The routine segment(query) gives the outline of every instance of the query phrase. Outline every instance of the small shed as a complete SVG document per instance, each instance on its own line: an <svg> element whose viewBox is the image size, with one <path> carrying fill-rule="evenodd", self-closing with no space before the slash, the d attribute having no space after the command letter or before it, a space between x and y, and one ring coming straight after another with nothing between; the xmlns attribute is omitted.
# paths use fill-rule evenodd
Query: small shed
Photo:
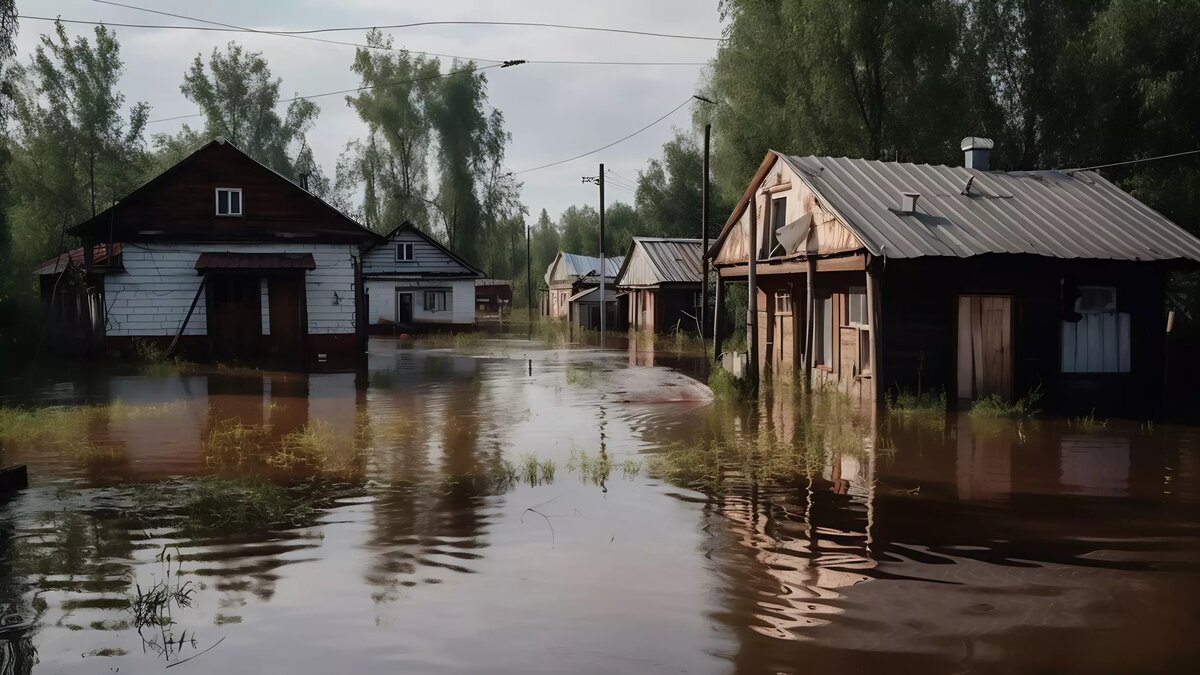
<svg viewBox="0 0 1200 675"><path fill-rule="evenodd" d="M499 314L503 308L511 307L513 296L513 286L511 280L490 278L475 279L475 301L477 314Z"/></svg>
<svg viewBox="0 0 1200 675"><path fill-rule="evenodd" d="M673 330L697 331L702 299L703 244L700 239L634 237L616 280L617 287L626 294L628 310L627 318L629 329L663 333Z"/></svg>
<svg viewBox="0 0 1200 675"><path fill-rule="evenodd" d="M570 320L575 326L587 330L600 330L601 295L599 285L587 287L567 299L570 310ZM603 305L606 312L605 325L606 330L624 330L624 325L617 310L618 306L619 291L611 286L606 286L603 297Z"/></svg>
<svg viewBox="0 0 1200 675"><path fill-rule="evenodd" d="M602 265L599 257L584 256L560 251L548 267L547 272L544 278L547 290L546 300L543 304L543 315L553 318L565 319L572 315L570 308L570 298L586 287L598 286L600 282ZM614 284L616 275L625 260L622 256L607 258L603 265L603 274L606 284Z"/></svg>
<svg viewBox="0 0 1200 675"><path fill-rule="evenodd" d="M955 167L828 157L797 157L769 150L710 252L721 285L754 277L751 346L761 374L779 380L810 378L813 385L833 386L865 400L881 401L888 392L934 390L964 402L993 395L1012 400L1040 387L1047 406L1070 411L1140 414L1161 398L1164 377L1165 283L1170 271L1198 266L1200 240L1091 170L988 172L989 140L967 137L962 143L968 166Z"/></svg>

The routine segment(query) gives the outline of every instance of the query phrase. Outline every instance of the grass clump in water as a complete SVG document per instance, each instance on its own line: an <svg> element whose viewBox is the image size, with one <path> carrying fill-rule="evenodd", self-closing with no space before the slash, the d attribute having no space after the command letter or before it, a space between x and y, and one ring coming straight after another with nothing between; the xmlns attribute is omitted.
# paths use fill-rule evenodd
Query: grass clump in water
<svg viewBox="0 0 1200 675"><path fill-rule="evenodd" d="M1107 427L1108 422L1107 419L1100 419L1096 418L1094 408L1088 415L1080 417L1071 418L1068 422L1068 426L1072 429L1088 433L1093 433Z"/></svg>
<svg viewBox="0 0 1200 675"><path fill-rule="evenodd" d="M0 437L19 443L48 443L75 446L87 443L89 425L103 421L117 422L167 414L178 404L166 404L150 406L133 406L118 400L107 404L32 408L16 408L0 407Z"/></svg>
<svg viewBox="0 0 1200 675"><path fill-rule="evenodd" d="M357 469L365 455L365 449L362 443L367 432L361 426L351 438L340 437L335 432L332 426L322 420L305 425L302 429L284 435L275 451L266 458L267 464L282 468L293 468L299 466L305 466L325 472L348 473Z"/></svg>
<svg viewBox="0 0 1200 675"><path fill-rule="evenodd" d="M595 364L589 361L575 363L569 363L566 368L565 374L566 382L573 386L586 388L591 386L595 383L596 375L596 368Z"/></svg>
<svg viewBox="0 0 1200 675"><path fill-rule="evenodd" d="M149 340L135 338L132 343L132 355L139 365L140 374L156 377L162 377L179 373L188 364L177 357L170 356L167 351L154 342Z"/></svg>
<svg viewBox="0 0 1200 675"><path fill-rule="evenodd" d="M647 330L635 331L631 332L631 340L636 349L664 352L671 352L683 355L695 355L702 356L706 354L708 349L705 339L697 334L683 330L677 326L667 333L657 333Z"/></svg>
<svg viewBox="0 0 1200 675"><path fill-rule="evenodd" d="M888 411L895 414L935 417L944 417L947 410L947 397L945 391L918 391L914 393L902 388L898 388L886 394L886 406Z"/></svg>
<svg viewBox="0 0 1200 675"><path fill-rule="evenodd" d="M1044 395L1040 384L1016 400L1011 402L999 395L993 394L982 397L974 402L969 413L972 418L991 419L1029 417L1038 414L1041 400Z"/></svg>
<svg viewBox="0 0 1200 675"><path fill-rule="evenodd" d="M532 487L540 485L553 483L556 472L556 463L551 459L539 460L538 456L531 454L526 454L521 458L518 471L521 481Z"/></svg>
<svg viewBox="0 0 1200 675"><path fill-rule="evenodd" d="M415 339L415 344L425 349L452 349L458 351L469 352L481 350L484 344L484 334L476 332L457 333L449 332L440 332L423 335Z"/></svg>
<svg viewBox="0 0 1200 675"><path fill-rule="evenodd" d="M210 466L224 468L241 466L251 458L261 456L269 439L270 425L245 425L238 418L220 420L210 429L202 444L205 454L206 463Z"/></svg>
<svg viewBox="0 0 1200 675"><path fill-rule="evenodd" d="M713 363L708 380L708 385L713 394L715 399L728 402L742 402L750 400L754 397L754 389L748 378L737 378L722 367L720 363Z"/></svg>
<svg viewBox="0 0 1200 675"><path fill-rule="evenodd" d="M267 528L277 526L297 526L311 519L315 511L309 501L278 485L260 477L244 477L232 479L209 477L201 480L188 501L185 511L189 522L198 528L214 530L233 530Z"/></svg>

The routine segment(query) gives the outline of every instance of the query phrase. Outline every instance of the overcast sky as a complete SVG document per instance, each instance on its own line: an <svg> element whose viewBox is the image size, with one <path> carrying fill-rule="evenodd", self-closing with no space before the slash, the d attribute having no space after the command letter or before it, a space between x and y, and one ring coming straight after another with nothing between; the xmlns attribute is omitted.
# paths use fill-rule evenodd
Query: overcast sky
<svg viewBox="0 0 1200 675"><path fill-rule="evenodd" d="M704 66L530 65L488 71L490 103L503 111L513 137L506 158L515 172L589 151L629 134L676 107L696 91ZM377 25L440 20L523 21L591 25L693 35L720 36L717 0L521 0L517 2L458 0L120 0L130 4L241 26L275 30ZM120 86L128 101L147 101L152 107L151 120L196 112L178 90L183 75L195 55L234 40L266 56L275 75L282 78L283 97L347 89L360 83L351 71L355 48L268 35L116 27L126 69ZM398 47L484 59L708 62L717 49L713 42L523 27L441 26L392 30ZM691 132L690 104L651 129L602 153L555 167L523 174L523 198L533 218L544 206L554 217L570 204L596 203L595 187L582 184L579 177L596 173L598 161L631 182L677 127ZM337 156L348 140L362 136L365 129L340 96L317 99L322 111L307 139L327 174L332 175ZM181 25L188 21L82 0L16 0L20 14L129 23ZM40 35L53 29L49 22L23 19L17 43L22 61L26 63ZM610 182L607 200L632 202L633 193ZM347 32L322 35L333 39L362 43L364 33ZM184 121L150 124L150 133L176 131ZM73 35L91 31L84 26L67 26Z"/></svg>

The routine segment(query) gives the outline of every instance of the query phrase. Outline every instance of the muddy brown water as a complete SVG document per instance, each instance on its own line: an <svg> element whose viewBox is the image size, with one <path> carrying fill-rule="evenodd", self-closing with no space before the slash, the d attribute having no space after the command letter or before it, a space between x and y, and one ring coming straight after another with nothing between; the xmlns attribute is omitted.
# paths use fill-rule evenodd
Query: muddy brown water
<svg viewBox="0 0 1200 675"><path fill-rule="evenodd" d="M807 407L784 389L754 407L714 403L692 378L695 363L616 350L557 348L496 336L471 353L400 348L392 341L371 342L371 388L356 391L353 376L237 372L97 376L46 382L33 391L8 392L5 402L43 405L118 401L153 412L89 419L84 451L61 439L3 439L2 461L29 464L31 488L0 504L0 609L34 619L25 640L0 640L0 673L156 673L177 662L174 672L618 673L1011 672L1190 672L1200 654L1200 428L1117 421L1088 425L1053 419L985 423L960 414L943 419L846 417ZM225 532L184 527L178 515L191 477L249 471L331 497L295 525ZM315 482L303 469L214 463L205 442L214 428L230 418L268 426L272 439L320 421L341 441L363 445L353 464ZM482 490L468 480L528 454L556 463L552 481ZM163 580L189 592L160 625L137 628L131 599ZM775 450L803 442L805 469L760 461ZM616 468L598 480L579 459L603 456ZM700 467L678 458L696 448L722 448Z"/></svg>

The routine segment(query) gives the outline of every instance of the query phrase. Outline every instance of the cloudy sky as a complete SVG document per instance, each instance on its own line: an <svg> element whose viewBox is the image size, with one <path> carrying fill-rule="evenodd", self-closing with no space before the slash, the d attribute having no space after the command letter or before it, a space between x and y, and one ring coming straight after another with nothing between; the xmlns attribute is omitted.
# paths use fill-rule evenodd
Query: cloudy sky
<svg viewBox="0 0 1200 675"><path fill-rule="evenodd" d="M697 89L704 65L636 66L532 63L513 68L488 70L490 103L503 111L513 138L507 155L510 168L516 172L593 150L639 129L687 100ZM285 30L447 20L521 21L587 25L716 37L721 31L716 0L521 0L517 2L469 0L119 0L129 4L245 27ZM350 70L355 48L268 35L117 27L126 68L121 87L128 101L147 101L152 107L151 120L196 112L178 90L182 76L195 55L234 40L266 56L274 73L282 79L284 96L313 94L350 88L360 83ZM490 60L511 59L706 63L716 51L716 42L523 27L475 26L436 26L393 30L397 47ZM524 200L534 217L543 206L554 216L571 204L596 202L595 188L581 183L580 176L595 174L600 160L620 177L610 181L609 200L632 201L632 192L616 184L630 182L677 128L691 131L689 104L652 128L601 153L558 166L522 174ZM123 23L185 25L189 21L83 0L16 0L20 14ZM345 142L362 135L364 128L340 96L317 99L322 111L307 139L329 175ZM17 44L22 60L27 60L42 33L52 30L50 22L22 19ZM363 42L364 33L348 32L320 36L350 42ZM183 121L150 124L151 133L176 131ZM73 35L91 30L84 26L68 26Z"/></svg>

